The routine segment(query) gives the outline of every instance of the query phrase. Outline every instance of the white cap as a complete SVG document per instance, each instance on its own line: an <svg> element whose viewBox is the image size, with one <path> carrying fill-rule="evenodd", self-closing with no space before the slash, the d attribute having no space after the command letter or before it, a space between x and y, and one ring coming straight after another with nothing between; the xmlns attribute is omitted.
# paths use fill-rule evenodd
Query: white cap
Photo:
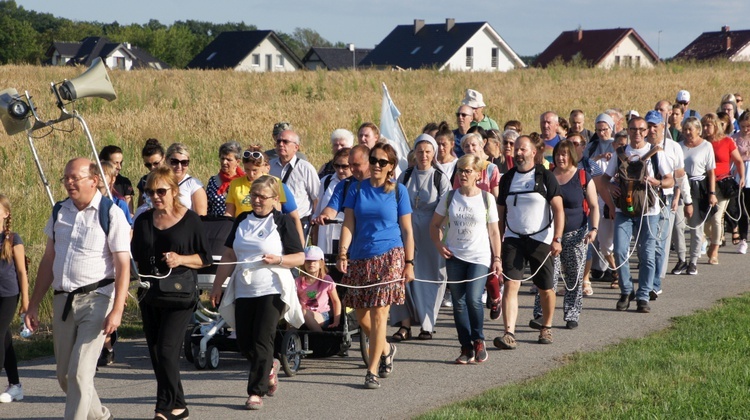
<svg viewBox="0 0 750 420"><path fill-rule="evenodd" d="M676 100L678 102L690 102L690 93L686 90L681 90L677 93Z"/></svg>
<svg viewBox="0 0 750 420"><path fill-rule="evenodd" d="M485 103L483 101L483 95L479 92L475 90L471 89L467 89L465 96L462 102L463 105L466 105L472 108L478 108L485 107Z"/></svg>

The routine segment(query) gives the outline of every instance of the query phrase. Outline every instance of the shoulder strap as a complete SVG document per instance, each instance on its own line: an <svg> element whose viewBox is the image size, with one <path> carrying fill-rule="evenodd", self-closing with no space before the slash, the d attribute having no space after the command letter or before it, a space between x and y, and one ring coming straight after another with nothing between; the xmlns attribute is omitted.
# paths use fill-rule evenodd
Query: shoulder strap
<svg viewBox="0 0 750 420"><path fill-rule="evenodd" d="M114 203L108 196L102 196L99 208L99 223L105 234L105 236L108 236L110 228L110 210ZM55 237L55 233L54 226L57 220L60 211L63 204L68 198L54 204L52 215L52 238L54 243Z"/></svg>
<svg viewBox="0 0 750 420"><path fill-rule="evenodd" d="M483 197L484 205L485 203L486 219L486 223L489 223L489 214L490 198L491 194L489 192L482 190L480 190Z"/></svg>
<svg viewBox="0 0 750 420"><path fill-rule="evenodd" d="M578 169L578 175L582 190L583 194L583 200L582 205L584 213L587 217L589 214L589 206L587 198L586 173L584 169Z"/></svg>
<svg viewBox="0 0 750 420"><path fill-rule="evenodd" d="M282 179L282 183L286 184L289 177L293 170L294 170L295 166L294 164L290 162L289 165L290 166L286 173L284 175Z"/></svg>
<svg viewBox="0 0 750 420"><path fill-rule="evenodd" d="M433 183L437 192L438 192L439 195L440 189L440 181L441 177L446 176L440 168L434 166L434 170Z"/></svg>
<svg viewBox="0 0 750 420"><path fill-rule="evenodd" d="M414 168L413 166L409 167L404 171L404 176L402 182L402 184L406 185L408 182L413 172Z"/></svg>
<svg viewBox="0 0 750 420"><path fill-rule="evenodd" d="M325 193L325 192L332 181L332 176L334 175L326 175L323 184L323 193Z"/></svg>
<svg viewBox="0 0 750 420"><path fill-rule="evenodd" d="M60 210L64 202L65 201L69 199L67 197L65 200L57 202L53 207L52 218L52 235L53 243L55 240L55 232L54 227L58 217L59 213Z"/></svg>
<svg viewBox="0 0 750 420"><path fill-rule="evenodd" d="M650 158L655 179L660 180L662 179L662 176L659 170L659 166L658 153L652 153L654 154Z"/></svg>
<svg viewBox="0 0 750 420"><path fill-rule="evenodd" d="M188 175L187 177L180 182L178 183L178 187L181 186L190 179L193 177Z"/></svg>

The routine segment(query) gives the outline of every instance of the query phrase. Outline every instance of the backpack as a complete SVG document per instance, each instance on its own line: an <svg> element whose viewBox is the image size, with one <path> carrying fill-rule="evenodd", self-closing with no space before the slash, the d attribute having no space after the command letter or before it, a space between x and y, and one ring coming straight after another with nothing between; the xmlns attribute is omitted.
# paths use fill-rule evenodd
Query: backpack
<svg viewBox="0 0 750 420"><path fill-rule="evenodd" d="M655 205L657 197L653 189L649 189L644 180L648 174L648 162L650 159L656 179L661 179L658 169L658 160L657 153L662 150L661 147L655 146L647 153L642 157L636 160L630 160L625 154L625 146L621 146L617 151L617 172L618 183L620 190L620 195L616 200L616 205L620 208L622 212L630 217L642 215L645 210Z"/></svg>
<svg viewBox="0 0 750 420"><path fill-rule="evenodd" d="M110 210L114 203L108 196L102 195L99 207L99 223L106 236L108 236L110 228ZM58 202L53 206L52 219L52 223L53 243L55 239L54 223L56 223L61 207L65 201L70 200L67 197L65 200Z"/></svg>
<svg viewBox="0 0 750 420"><path fill-rule="evenodd" d="M440 178L443 176L447 176L439 168L435 167L433 178L433 183L435 187L438 192L440 189ZM401 183L406 186L414 170L414 166L408 168L404 171L404 175L403 179Z"/></svg>
<svg viewBox="0 0 750 420"><path fill-rule="evenodd" d="M454 196L456 190L451 190L447 193L445 209L446 220L445 225L446 225L446 229L450 227L450 223L449 208ZM486 222L489 223L489 209L491 197L491 194L483 190L480 190L484 200L486 215Z"/></svg>
<svg viewBox="0 0 750 420"><path fill-rule="evenodd" d="M510 192L510 189L514 175L517 171L517 167L511 168L504 176L509 180L501 183L500 197L506 197L506 202L512 195L515 200L514 205L517 204L517 195L536 193L546 197L547 191L544 181L544 173L546 170L543 165L535 164L534 187L532 190ZM551 227L554 219L551 206L548 206L549 216L547 225L538 231L528 234L522 234L512 229L508 223L507 214L507 210L508 206L506 204L505 209L505 225L508 230L523 239L527 239L546 230Z"/></svg>

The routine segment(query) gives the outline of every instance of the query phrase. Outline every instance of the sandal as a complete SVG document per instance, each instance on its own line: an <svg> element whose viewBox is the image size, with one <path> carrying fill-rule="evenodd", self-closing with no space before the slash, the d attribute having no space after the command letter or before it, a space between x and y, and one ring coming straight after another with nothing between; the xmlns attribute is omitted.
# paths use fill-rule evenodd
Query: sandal
<svg viewBox="0 0 750 420"><path fill-rule="evenodd" d="M739 245L740 241L741 241L739 232L737 231L739 230L734 230L732 233L732 244L736 246L737 245Z"/></svg>
<svg viewBox="0 0 750 420"><path fill-rule="evenodd" d="M583 288L582 292L583 296L590 296L594 294L594 292L590 281L584 281L583 284Z"/></svg>
<svg viewBox="0 0 750 420"><path fill-rule="evenodd" d="M278 389L278 373L280 365L280 361L274 357L273 362L272 369L269 375L269 381L268 390L266 394L267 396L272 397Z"/></svg>
<svg viewBox="0 0 750 420"><path fill-rule="evenodd" d="M411 327L401 326L396 333L393 334L392 339L394 341L398 342L407 340L411 338L412 337L411 332Z"/></svg>
<svg viewBox="0 0 750 420"><path fill-rule="evenodd" d="M417 338L420 340L430 340L434 337L433 336L432 332L421 330Z"/></svg>
<svg viewBox="0 0 750 420"><path fill-rule="evenodd" d="M612 281L610 285L610 289L615 289L619 288L619 273L618 273L615 271L613 271L612 274Z"/></svg>
<svg viewBox="0 0 750 420"><path fill-rule="evenodd" d="M381 378L386 378L392 373L394 364L394 358L396 354L397 350L396 346L394 344L390 344L390 353L386 356L381 356L378 375Z"/></svg>
<svg viewBox="0 0 750 420"><path fill-rule="evenodd" d="M252 395L248 397L248 398L245 405L245 409L250 410L260 410L263 406L263 401L260 395Z"/></svg>

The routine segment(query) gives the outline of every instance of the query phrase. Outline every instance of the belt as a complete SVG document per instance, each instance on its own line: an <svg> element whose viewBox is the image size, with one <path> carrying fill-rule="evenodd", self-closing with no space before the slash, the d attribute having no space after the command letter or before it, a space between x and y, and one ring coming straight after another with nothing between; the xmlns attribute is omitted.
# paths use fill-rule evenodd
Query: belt
<svg viewBox="0 0 750 420"><path fill-rule="evenodd" d="M64 294L67 293L68 295L64 307L62 315L62 320L65 322L70 311L74 297L78 294L83 294L91 292L114 283L114 278L106 278L95 283L89 284L78 288L70 292L55 290L54 295Z"/></svg>

